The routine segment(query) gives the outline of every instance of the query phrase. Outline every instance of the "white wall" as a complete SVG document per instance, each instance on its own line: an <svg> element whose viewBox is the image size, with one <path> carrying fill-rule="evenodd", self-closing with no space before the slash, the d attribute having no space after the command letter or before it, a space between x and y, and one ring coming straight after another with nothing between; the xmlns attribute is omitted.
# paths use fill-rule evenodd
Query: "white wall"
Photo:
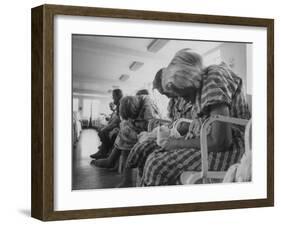
<svg viewBox="0 0 281 226"><path fill-rule="evenodd" d="M252 89L251 85L252 77L252 54L251 56L252 49L251 44L241 43L222 43L221 45L209 51L205 54L203 59L205 66L212 64L218 64L222 62L222 61L229 65L234 72L240 77L242 78L243 82L244 89L247 94L251 94Z"/></svg>
<svg viewBox="0 0 281 226"><path fill-rule="evenodd" d="M1 160L0 169L1 175L0 198L1 225L43 225L42 223L29 217L30 203L30 91L30 8L46 2L44 1L11 1L2 1L0 26L1 30L0 41L1 71L0 82L1 106ZM236 225L280 225L280 213L281 209L280 202L281 168L280 155L281 143L280 139L276 139L275 153L276 177L276 208L266 208L231 210L173 214L135 217L123 217L111 219L105 219L57 222L48 224L49 225L122 225L187 225L191 226L210 225ZM256 17L276 17L275 37L275 52L276 62L280 62L281 45L280 40L281 19L279 1L272 0L262 1L252 1L238 0L234 1L224 0L184 0L172 0L162 1L144 0L140 1L122 0L94 0L90 1L82 0L48 0L47 3L80 5L151 10L171 11L208 14L214 14ZM280 122L281 106L278 98L281 94L280 87L275 93L276 137L280 136L281 131ZM280 75L280 64L275 64L275 84L281 84Z"/></svg>
<svg viewBox="0 0 281 226"><path fill-rule="evenodd" d="M221 54L222 60L232 67L233 71L240 77L241 77L244 83L245 86L246 84L246 76L247 70L246 63L247 65L246 58L246 45L244 44L239 44L231 45L227 43L223 43L220 48L221 50Z"/></svg>

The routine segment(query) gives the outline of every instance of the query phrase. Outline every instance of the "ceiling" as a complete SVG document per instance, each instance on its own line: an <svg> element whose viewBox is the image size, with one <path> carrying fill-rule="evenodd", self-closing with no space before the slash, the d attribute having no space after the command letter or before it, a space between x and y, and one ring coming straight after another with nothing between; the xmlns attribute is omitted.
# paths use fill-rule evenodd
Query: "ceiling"
<svg viewBox="0 0 281 226"><path fill-rule="evenodd" d="M125 94L130 94L141 88L146 84L152 81L156 72L161 68L166 66L177 51L184 48L190 48L203 55L221 44L220 42L211 42L176 40L171 40L162 48L157 53L148 52L147 47L154 39L140 38L115 37L80 35L73 35L72 40L72 51L73 55L72 62L73 85L74 93L86 95L90 94L99 98L111 96L110 91L114 88L119 87L123 90ZM139 61L145 63L138 71L131 71L129 67L135 61ZM126 81L120 81L119 79L122 74L127 74L131 77Z"/></svg>

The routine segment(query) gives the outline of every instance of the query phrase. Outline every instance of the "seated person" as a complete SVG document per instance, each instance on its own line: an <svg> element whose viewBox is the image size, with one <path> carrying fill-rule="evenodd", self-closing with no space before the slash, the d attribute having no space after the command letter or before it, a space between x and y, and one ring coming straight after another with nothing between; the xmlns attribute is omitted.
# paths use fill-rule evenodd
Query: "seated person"
<svg viewBox="0 0 281 226"><path fill-rule="evenodd" d="M177 183L179 177L183 171L201 171L200 129L205 119L213 115L221 115L244 119L250 119L250 114L243 90L242 79L237 76L234 72L225 65L212 65L203 69L202 60L200 55L191 51L181 50L175 56L172 60L167 69L163 74L162 85L164 91L183 98L192 102L192 124L190 125L193 135L188 139L181 139L169 138L163 147L156 146L154 151L147 155L143 169L141 181L142 186L172 185ZM208 148L209 152L208 159L209 170L216 171L225 171L233 164L239 161L244 152L244 129L240 126L218 122L214 122L208 135Z"/></svg>
<svg viewBox="0 0 281 226"><path fill-rule="evenodd" d="M148 121L158 116L154 114L150 98L146 95L142 95L140 96L127 96L121 99L120 104L120 118L121 116L120 130L118 134L114 144L114 148L109 157L103 159L95 160L92 162L95 166L105 168L112 168L119 157L122 151L126 156L134 145L137 141L139 133L147 130Z"/></svg>
<svg viewBox="0 0 281 226"><path fill-rule="evenodd" d="M160 111L157 105L153 100L152 98L151 101L151 102L154 113L155 114L159 116L161 116L160 113ZM141 89L137 91L136 96L145 95L150 95L148 90L146 89Z"/></svg>
<svg viewBox="0 0 281 226"><path fill-rule="evenodd" d="M142 176L143 167L145 163L147 157L150 153L154 151L156 147L158 147L156 140L156 136L154 136L154 139L145 139L136 143L133 148L130 152L124 171L123 181L119 185L119 187L129 187L134 186L133 182L132 173L132 168L138 168L138 172L140 177ZM167 96L170 100L168 106L168 116L171 120L172 125L177 119L183 118L190 119L191 117L190 111L192 107L190 102L181 97L177 97L174 95L169 93L165 93L162 87L162 74L165 69L160 69L156 74L153 83L153 89L157 89L160 94ZM151 120L151 124L153 124L153 129L159 125L159 120ZM188 125L182 124L183 128L180 128L180 130L186 130L180 132L185 133L187 130Z"/></svg>
<svg viewBox="0 0 281 226"><path fill-rule="evenodd" d="M114 117L116 114L116 107L114 103L112 102L110 102L109 105L109 107L112 112L111 114L106 117L105 118L106 122L107 120L109 124L110 122Z"/></svg>
<svg viewBox="0 0 281 226"><path fill-rule="evenodd" d="M102 158L106 158L111 150L115 140L117 134L114 136L109 136L112 130L116 131L116 128L119 128L120 121L119 110L120 101L123 96L122 91L123 90L118 89L114 89L112 92L113 103L116 107L116 112L112 115L111 119L108 123L108 125L102 128L98 133L99 136L102 143L99 147L99 151L96 153L89 156L92 158L97 159Z"/></svg>

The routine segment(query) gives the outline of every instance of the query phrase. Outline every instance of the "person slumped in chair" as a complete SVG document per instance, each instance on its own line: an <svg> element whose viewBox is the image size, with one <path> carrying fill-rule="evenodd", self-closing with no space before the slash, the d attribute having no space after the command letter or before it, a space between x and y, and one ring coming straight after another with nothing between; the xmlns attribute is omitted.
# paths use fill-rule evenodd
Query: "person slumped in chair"
<svg viewBox="0 0 281 226"><path fill-rule="evenodd" d="M205 119L213 115L220 115L246 119L250 119L250 113L245 98L243 90L242 79L240 78L224 64L218 65L212 65L204 68L202 64L202 59L200 55L189 50L184 49L176 53L171 62L163 73L162 82L162 86L165 92L177 96L182 97L192 103L192 117L193 121L190 127L190 133L194 135L186 139L168 138L163 146L156 146L154 151L147 155L142 157L139 161L145 162L142 173L141 182L142 186L172 185L177 183L179 177L183 171L201 171L200 128ZM224 171L239 160L244 152L244 129L239 126L218 122L214 122L211 127L208 137L208 148L209 152L208 159L209 170L216 171ZM135 156L129 156L128 161L133 159Z"/></svg>
<svg viewBox="0 0 281 226"><path fill-rule="evenodd" d="M97 160L93 160L92 162L95 166L105 168L112 168L120 156L121 152L124 156L124 160L128 154L137 141L139 133L147 130L148 121L158 116L154 112L152 107L151 100L148 95L142 95L140 96L127 96L122 98L120 102L120 106L119 110L121 119L120 130L115 141L113 150L108 158L101 159Z"/></svg>
<svg viewBox="0 0 281 226"><path fill-rule="evenodd" d="M134 181L132 177L132 168L138 168L138 173L140 178L142 175L143 169L147 156L155 150L158 146L156 140L156 136L151 136L154 138L148 139L142 139L142 136L140 136L138 141L130 152L123 174L123 181L119 185L119 187L128 187L135 186ZM163 68L157 72L153 81L153 89L155 89L161 94L166 96L170 99L167 107L168 113L168 117L170 120L169 127L171 127L173 123L180 119L190 119L191 115L190 111L192 107L190 101L183 99L185 98L175 96L175 95L165 92L162 87L162 74L164 70ZM185 124L180 124L178 128L178 132L182 135L186 133L189 127ZM151 120L150 123L152 128L150 129L156 128L159 124L159 120Z"/></svg>
<svg viewBox="0 0 281 226"><path fill-rule="evenodd" d="M112 92L113 103L116 107L116 110L110 119L107 126L106 126L100 130L99 130L98 134L100 139L102 143L99 147L99 151L97 153L90 155L90 157L95 159L106 158L111 150L118 133L120 121L119 110L120 101L123 96L122 90L118 89L114 89Z"/></svg>

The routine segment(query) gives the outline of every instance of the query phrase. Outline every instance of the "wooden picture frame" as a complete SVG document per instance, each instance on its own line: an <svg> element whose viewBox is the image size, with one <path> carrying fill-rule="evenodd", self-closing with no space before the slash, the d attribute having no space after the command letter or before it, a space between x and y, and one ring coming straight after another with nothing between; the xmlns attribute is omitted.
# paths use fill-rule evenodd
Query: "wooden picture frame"
<svg viewBox="0 0 281 226"><path fill-rule="evenodd" d="M32 9L32 118L32 191L31 209L32 217L45 221L58 220L92 218L122 216L152 214L156 214L195 211L259 207L274 206L274 19L269 19L253 18L191 14L160 12L128 10L120 9L98 8L55 5L43 5ZM267 161L267 198L231 201L225 201L193 203L184 203L164 205L142 206L115 208L82 209L63 211L54 211L54 140L53 136L54 130L54 15L65 15L94 17L132 19L160 21L198 23L224 25L233 25L263 27L267 29Z"/></svg>

